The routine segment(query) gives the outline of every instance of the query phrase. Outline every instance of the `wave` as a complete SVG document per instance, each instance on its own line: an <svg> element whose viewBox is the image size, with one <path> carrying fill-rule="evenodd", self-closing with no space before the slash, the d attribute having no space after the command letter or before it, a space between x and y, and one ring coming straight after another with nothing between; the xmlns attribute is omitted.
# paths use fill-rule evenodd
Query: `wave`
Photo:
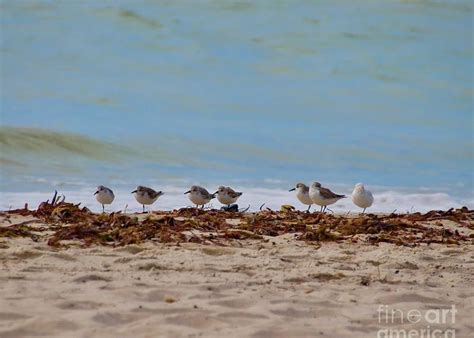
<svg viewBox="0 0 474 338"><path fill-rule="evenodd" d="M397 213L426 212L432 210L444 210L466 206L474 209L474 198L459 200L445 193L405 193L397 191L381 191L374 194L375 201L373 206L367 210L370 212ZM239 206L245 208L250 205L250 211L257 211L263 205L274 210L279 210L281 205L288 204L295 206L298 210L306 210L306 207L297 201L294 193L290 193L286 190L255 188L241 189L244 193L239 200ZM3 192L0 199L0 210L6 210L24 207L27 202L30 208L35 208L43 201L51 199L52 192ZM171 210L179 208L193 206L183 193L188 188L184 186L162 186L158 188L166 193L153 205L152 210ZM100 212L101 208L94 198L93 193L96 187L90 186L79 190L59 191L59 194L64 194L69 202L80 203L96 212ZM109 207L109 211L127 210L133 212L141 211L141 207L130 193L131 189L114 189L116 198L113 204ZM359 212L362 210L353 204L350 198L346 198L329 207L334 213ZM216 209L221 207L217 200L213 200L211 206ZM318 210L317 206L312 206L313 211Z"/></svg>
<svg viewBox="0 0 474 338"><path fill-rule="evenodd" d="M184 163L179 157L170 155L164 150L153 143L145 144L136 143L128 145L126 140L121 143L114 143L74 133L60 132L47 129L0 126L0 162L8 178L18 178L22 175L39 176L45 175L62 176L66 175L68 181L72 174L76 175L81 173L83 177L89 177L98 173L102 175L106 174L111 175L137 170L142 171L141 165L151 164L161 166L176 166ZM160 174L159 170L154 167L154 174ZM194 163L191 159L187 163Z"/></svg>
<svg viewBox="0 0 474 338"><path fill-rule="evenodd" d="M387 174L387 163L383 160L379 162L369 161L366 152L357 152L350 154L343 149L328 155L319 149L315 152L303 146L291 152L282 147L272 149L265 145L243 144L229 140L221 142L165 135L154 137L146 134L131 138L122 138L118 144L81 135L44 129L3 126L0 130L0 157L1 171L0 189L4 191L31 191L37 189L75 189L84 182L96 182L100 184L114 184L121 181L128 185L150 183L155 180L161 184L171 185L180 183L172 180L180 179L190 183L223 183L247 186L252 189L259 187L273 189L271 193L255 195L259 191L254 191L255 199L250 202L258 204L260 199L272 201L267 195L278 195L278 189L282 190L301 180L309 182L317 179L340 192L348 193L355 182L363 181L377 192L382 192L380 204L384 206L382 211L399 210L409 211L413 207L426 205L430 208L442 208L461 204L456 198L472 197L472 182L455 175L442 175L444 182L437 181L433 188L426 190L423 186L429 187L436 176L426 178L424 167L411 169L409 174L396 168ZM388 181L393 189L386 185L380 185ZM437 195L433 193L450 193L443 195ZM36 180L45 178L44 182Z"/></svg>
<svg viewBox="0 0 474 338"><path fill-rule="evenodd" d="M61 156L68 155L101 161L116 160L121 156L132 155L132 150L122 146L76 134L58 132L44 129L16 127L8 127L2 126L0 129L0 148L2 155L6 155L6 158L2 158L2 163L7 165L14 164L18 164L18 160L22 155L35 156Z"/></svg>
<svg viewBox="0 0 474 338"><path fill-rule="evenodd" d="M113 143L73 133L60 132L46 129L4 126L0 128L0 162L7 167L20 166L18 165L37 167L38 158L52 160L49 164L42 160L44 167L48 166L53 169L54 159L60 167L73 164L65 159L74 157L74 165L87 168L88 162L78 160L89 160L114 163L133 160L143 163L152 163L165 166L183 167L227 171L231 169L236 170L248 170L247 161L265 163L269 161L276 162L287 162L295 159L295 156L269 149L248 144L206 142L202 140L190 139L166 136L158 140L154 137L144 136L142 138L122 139L120 143Z"/></svg>

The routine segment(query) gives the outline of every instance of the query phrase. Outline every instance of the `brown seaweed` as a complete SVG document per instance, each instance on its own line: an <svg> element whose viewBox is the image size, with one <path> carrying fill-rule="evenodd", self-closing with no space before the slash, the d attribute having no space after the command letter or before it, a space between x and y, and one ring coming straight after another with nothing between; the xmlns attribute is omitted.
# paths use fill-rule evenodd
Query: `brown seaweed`
<svg viewBox="0 0 474 338"><path fill-rule="evenodd" d="M95 214L79 204L66 203L54 194L53 203L45 202L41 203L37 210L21 209L0 213L6 219L15 214L34 217L46 226L38 228L32 227L25 223L0 227L0 237L29 237L37 241L40 232L47 231L44 235L52 247L68 246L69 241L79 241L83 246L98 245L120 246L153 241L178 245L185 242L220 245L227 245L230 241L253 240L266 240L265 236L277 236L292 233L296 239L313 243L328 241L361 241L376 245L382 242L408 246L428 245L432 243L457 244L461 242L473 243L473 238L458 230L453 230L442 224L446 221L454 222L460 228L474 229L474 211L465 207L443 211L432 211L425 213L379 215L367 214L356 217L328 214L299 212L285 205L280 212L266 209L256 213L235 212L218 210L206 210L187 208L165 212L155 212L141 220L133 214L114 213L108 214Z"/></svg>

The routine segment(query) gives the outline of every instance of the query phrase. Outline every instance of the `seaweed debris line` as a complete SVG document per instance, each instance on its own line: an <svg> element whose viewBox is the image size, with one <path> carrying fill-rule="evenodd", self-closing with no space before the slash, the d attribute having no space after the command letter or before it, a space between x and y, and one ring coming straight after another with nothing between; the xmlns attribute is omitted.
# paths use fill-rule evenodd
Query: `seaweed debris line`
<svg viewBox="0 0 474 338"><path fill-rule="evenodd" d="M147 215L129 214L118 212L107 214L95 214L88 209L79 205L66 202L55 195L51 203L48 201L41 203L37 210L19 209L0 213L2 220L0 228L0 237L28 237L35 241L46 240L50 246L64 248L72 245L87 246L96 245L121 246L153 241L178 245L185 242L224 246L229 245L232 241L255 240L267 241L272 237L289 234L299 240L311 243L334 241L365 242L371 244L383 242L406 246L428 245L432 243L457 244L464 242L474 242L474 211L465 207L443 211L431 211L426 213L394 214L335 215L331 214L301 212L286 208L276 211L267 209L254 213L242 212L238 213L219 210L197 210L193 208L186 208L170 211L158 211ZM28 216L27 220L13 224L10 219L15 215Z"/></svg>

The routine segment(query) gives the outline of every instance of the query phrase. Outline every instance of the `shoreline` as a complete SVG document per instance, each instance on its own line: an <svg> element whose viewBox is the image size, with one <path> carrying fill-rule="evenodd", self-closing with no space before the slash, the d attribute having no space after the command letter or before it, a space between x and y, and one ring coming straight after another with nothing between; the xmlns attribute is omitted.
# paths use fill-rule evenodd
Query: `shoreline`
<svg viewBox="0 0 474 338"><path fill-rule="evenodd" d="M445 210L466 206L470 209L474 209L474 196L461 198L456 198L444 192L407 192L392 190L374 191L375 203L367 212L382 213L390 213L395 211L401 213L426 212L433 210ZM263 188L255 188L251 189L239 189L245 192L238 202L241 209L250 207L249 211L258 211L262 204L274 210L279 210L282 205L292 205L298 210L304 211L308 208L297 200L295 194L283 189ZM30 208L36 208L44 201L51 199L53 192L3 192L0 201L0 210L6 211L24 207L26 202ZM186 188L180 187L163 187L164 195L155 203L146 209L153 211L171 211L178 208L189 207L191 203L183 193ZM113 204L106 206L106 212L141 212L141 207L130 192L132 190L114 190L116 197ZM59 196L64 196L66 201L82 205L95 212L103 211L93 195L94 189L89 190L69 191L58 191ZM335 213L358 212L363 211L353 204L350 197L350 192L336 189L337 192L348 194L346 198L339 201L330 207ZM217 200L212 200L210 206L216 209L222 207ZM312 205L312 211L316 211L317 207Z"/></svg>
<svg viewBox="0 0 474 338"><path fill-rule="evenodd" d="M333 229L319 238L310 237L320 225L340 219L359 221L381 218L388 223L390 215L342 216L328 215L320 218L315 229L307 229L313 216L299 212L287 213L264 211L257 213L237 214L183 209L174 215L165 212L149 214L87 214L67 204L47 205L35 212L18 211L0 214L1 228L19 224L18 229L27 232L36 228L38 237L0 237L0 262L3 267L0 302L0 335L7 337L41 335L54 337L117 336L218 337L276 337L299 336L376 337L379 330L389 329L412 330L434 329L447 330L453 327L460 338L472 331L471 316L474 311L472 285L474 278L472 210L458 211L458 215L432 213L430 221L418 216L420 226L409 240L417 245L402 245L371 240L371 236L404 229L381 229L378 234L360 233L348 238L332 238L329 234L343 236ZM60 245L50 245L51 235L73 227L75 222L86 225L91 221L99 229L111 227L112 231L123 231L120 238L141 228L161 227L176 230L169 238L157 236L131 243L86 242L92 238L83 232L83 239L62 237ZM454 305L457 311L455 324L408 323L406 318L394 317L393 322L387 323L379 319L378 312L386 306L404 314L413 309L421 311L448 309ZM418 231L435 232L441 227L455 238L456 230L469 239L456 242L446 240L440 243L417 243L423 237L415 238ZM391 220L409 228L413 225L402 215ZM244 230L229 238L219 236L233 229ZM299 217L304 221L304 229L293 224ZM173 238L173 234L181 231L189 237ZM282 233L269 233L286 226ZM127 223L136 216L138 223ZM455 223L454 218L461 220L462 224ZM257 225L251 227L252 218Z"/></svg>

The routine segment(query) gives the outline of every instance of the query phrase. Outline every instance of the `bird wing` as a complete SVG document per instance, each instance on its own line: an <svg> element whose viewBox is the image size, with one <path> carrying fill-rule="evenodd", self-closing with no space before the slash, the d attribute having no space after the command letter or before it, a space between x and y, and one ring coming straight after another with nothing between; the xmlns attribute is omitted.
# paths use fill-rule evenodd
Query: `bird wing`
<svg viewBox="0 0 474 338"><path fill-rule="evenodd" d="M158 194L158 192L151 188L145 187L141 187L141 190L147 193L150 198L155 198Z"/></svg>
<svg viewBox="0 0 474 338"><path fill-rule="evenodd" d="M342 195L336 194L328 189L326 188L321 187L320 189L319 187L319 191L322 197L326 199L341 198L345 197L345 195Z"/></svg>
<svg viewBox="0 0 474 338"><path fill-rule="evenodd" d="M199 192L206 198L212 198L213 194L212 196L205 188L201 187L197 187Z"/></svg>
<svg viewBox="0 0 474 338"><path fill-rule="evenodd" d="M112 194L113 196L113 191L111 189L104 186L103 189L103 190L107 191L107 192Z"/></svg>
<svg viewBox="0 0 474 338"><path fill-rule="evenodd" d="M237 192L232 189L233 188L227 187L226 190L227 190L227 194L232 198L234 198L238 197L242 195L242 192Z"/></svg>
<svg viewBox="0 0 474 338"><path fill-rule="evenodd" d="M370 191L366 191L366 193L368 197L368 200L369 198L371 204L373 203L374 199L373 195Z"/></svg>

